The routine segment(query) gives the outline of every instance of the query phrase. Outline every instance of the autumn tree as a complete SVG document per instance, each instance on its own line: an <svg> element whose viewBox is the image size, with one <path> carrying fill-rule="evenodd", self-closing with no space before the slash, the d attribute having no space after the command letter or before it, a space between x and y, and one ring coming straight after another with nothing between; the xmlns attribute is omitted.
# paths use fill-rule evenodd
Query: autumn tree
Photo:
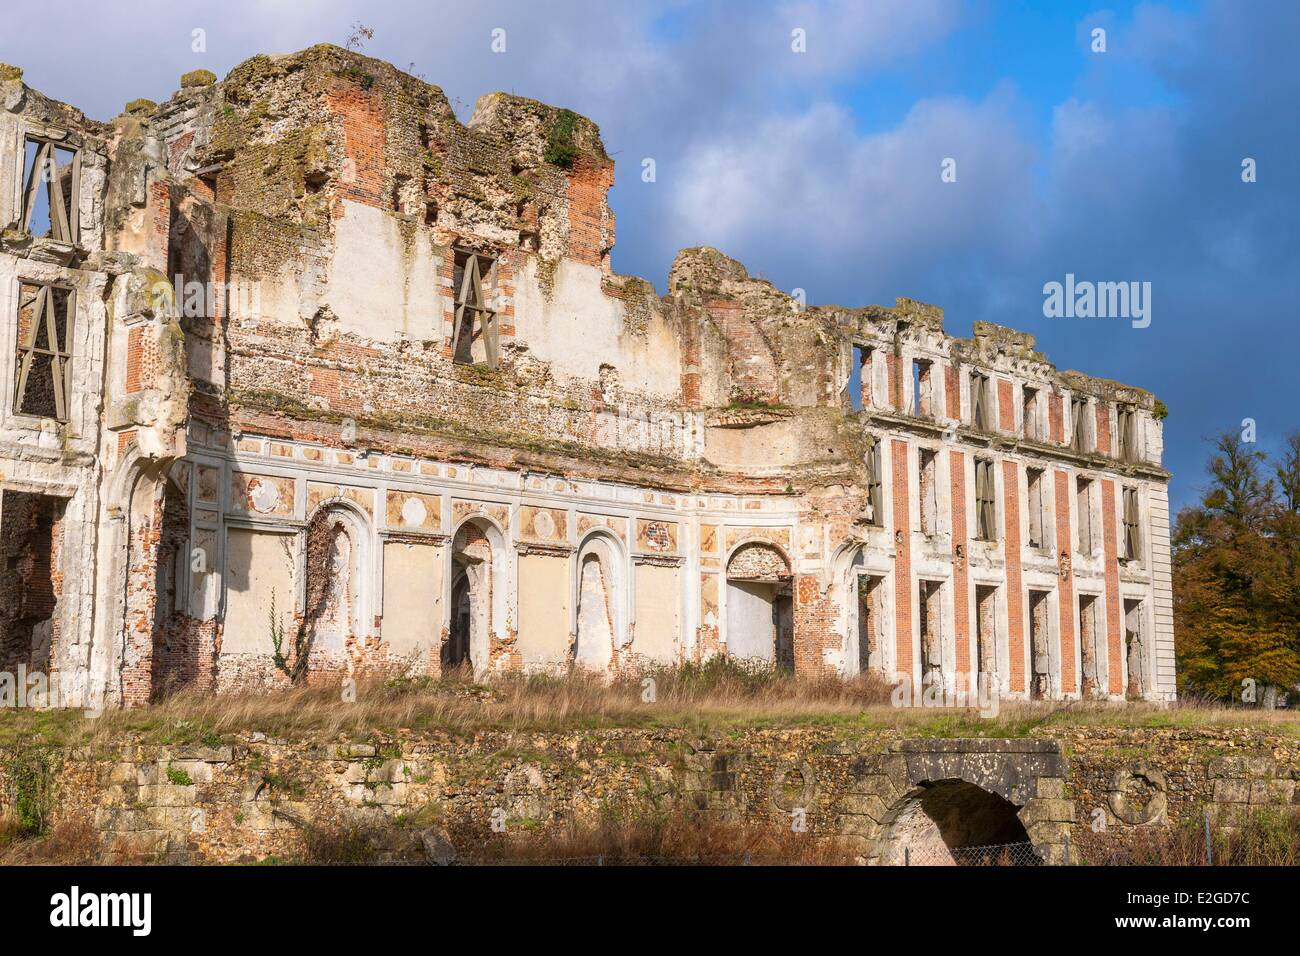
<svg viewBox="0 0 1300 956"><path fill-rule="evenodd" d="M1289 436L1282 458L1276 463L1231 432L1217 437L1207 470L1212 481L1197 506L1185 508L1178 516L1172 540L1175 602L1175 625L1180 691L1227 699L1239 694L1245 680L1252 679L1260 685L1296 686L1300 681L1300 526L1300 433ZM1264 476L1271 463L1273 477Z"/></svg>

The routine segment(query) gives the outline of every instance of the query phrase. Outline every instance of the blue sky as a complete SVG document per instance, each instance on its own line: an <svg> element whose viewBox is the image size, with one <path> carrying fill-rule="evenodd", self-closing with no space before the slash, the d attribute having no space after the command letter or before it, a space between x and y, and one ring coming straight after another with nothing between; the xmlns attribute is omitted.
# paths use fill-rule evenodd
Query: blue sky
<svg viewBox="0 0 1300 956"><path fill-rule="evenodd" d="M24 66L28 83L105 120L136 96L165 100L184 71L205 66L220 75L255 52L289 52L324 40L343 44L357 19L375 29L363 51L413 69L444 89L465 119L479 94L503 89L569 107L596 120L619 167L612 200L619 222L614 268L647 277L662 290L673 255L685 245L714 244L784 289L804 288L811 303L859 305L906 295L944 306L949 332L968 336L973 320L988 320L1031 332L1054 363L1151 389L1169 405L1165 449L1176 505L1192 501L1204 480L1205 438L1254 418L1265 451L1299 423L1296 367L1300 265L1300 70L1296 63L1300 3L1256 0L1109 4L935 0L720 2L328 2L137 3L129 16L98 3L69 1L52 8L29 4L7 13L0 60ZM1142 330L1123 320L1044 318L1042 286L1068 273L1087 280L1152 282L1152 323ZM1257 161L1258 182L1241 182L1241 161ZM957 161L957 182L939 181L944 158ZM1092 29L1106 30L1106 52L1090 50ZM656 182L641 181L641 160L656 160ZM806 53L791 51L793 29L806 32ZM495 28L506 30L506 52L491 52ZM204 30L206 50L192 50L195 29Z"/></svg>

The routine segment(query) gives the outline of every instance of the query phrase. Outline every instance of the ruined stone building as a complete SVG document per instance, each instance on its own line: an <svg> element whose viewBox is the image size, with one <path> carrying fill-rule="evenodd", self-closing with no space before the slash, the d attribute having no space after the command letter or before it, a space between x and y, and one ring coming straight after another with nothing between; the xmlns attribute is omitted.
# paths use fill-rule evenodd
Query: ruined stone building
<svg viewBox="0 0 1300 956"><path fill-rule="evenodd" d="M616 224L606 200L615 172L594 124L573 113L507 94L486 95L463 126L440 90L374 59L326 46L245 61L220 82L201 70L164 104L139 101L105 124L27 88L17 67L0 71L0 666L53 673L114 705L147 702L175 689L226 690L299 677L581 667L620 673L729 654L795 670L955 683L984 674L1008 697L1169 699L1175 694L1167 501L1160 404L1147 391L1054 368L1025 334L978 322L970 340L945 334L941 309L901 297L893 307L806 307L708 247L681 251L661 298L648 282L610 271Z"/></svg>

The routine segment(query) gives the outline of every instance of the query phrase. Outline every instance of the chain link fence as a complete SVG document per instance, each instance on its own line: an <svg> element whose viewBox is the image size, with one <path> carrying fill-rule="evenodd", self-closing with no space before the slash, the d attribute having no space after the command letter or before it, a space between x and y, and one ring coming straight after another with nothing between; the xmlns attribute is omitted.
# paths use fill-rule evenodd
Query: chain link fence
<svg viewBox="0 0 1300 956"><path fill-rule="evenodd" d="M1043 860L1030 841L1004 844L953 848L938 845L903 848L903 865L914 866L1043 866Z"/></svg>

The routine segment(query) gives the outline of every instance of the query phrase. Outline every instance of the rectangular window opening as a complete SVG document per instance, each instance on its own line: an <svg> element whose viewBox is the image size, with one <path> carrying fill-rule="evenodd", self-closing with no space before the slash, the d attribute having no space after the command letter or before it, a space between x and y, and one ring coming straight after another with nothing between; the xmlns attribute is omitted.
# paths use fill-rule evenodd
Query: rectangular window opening
<svg viewBox="0 0 1300 956"><path fill-rule="evenodd" d="M1092 555L1094 551L1094 543L1091 500L1091 493L1092 481L1081 477L1076 477L1076 507L1077 539L1076 546L1079 553L1086 556Z"/></svg>
<svg viewBox="0 0 1300 956"><path fill-rule="evenodd" d="M1043 549L1046 545L1044 522L1043 479L1043 469L1026 469L1028 497L1027 507L1028 513L1028 543L1031 548Z"/></svg>
<svg viewBox="0 0 1300 956"><path fill-rule="evenodd" d="M977 532L977 540L996 541L995 481L992 460L976 458L974 463L975 467L975 477Z"/></svg>
<svg viewBox="0 0 1300 956"><path fill-rule="evenodd" d="M941 587L943 582L922 580L919 583L918 599L919 627L921 650L921 673L922 685L926 687L937 686L942 677L942 634Z"/></svg>
<svg viewBox="0 0 1300 956"><path fill-rule="evenodd" d="M997 673L996 634L996 610L997 588L993 586L981 586L977 585L975 589L976 599L976 634L977 674L990 675Z"/></svg>
<svg viewBox="0 0 1300 956"><path fill-rule="evenodd" d="M1117 411L1118 453L1120 460L1127 462L1134 462L1140 458L1136 443L1136 416L1133 408L1129 406L1120 406Z"/></svg>
<svg viewBox="0 0 1300 956"><path fill-rule="evenodd" d="M16 414L37 416L63 422L67 422L71 390L71 360L76 297L72 290L49 285L20 282L17 317L15 384L12 406Z"/></svg>
<svg viewBox="0 0 1300 956"><path fill-rule="evenodd" d="M454 253L454 281L455 304L453 327L452 350L454 361L458 364L485 364L493 368L497 367L499 355L498 317L494 307L497 278L497 260L493 257L457 249Z"/></svg>
<svg viewBox="0 0 1300 956"><path fill-rule="evenodd" d="M912 366L913 378L912 389L913 393L912 400L913 414L919 417L933 418L934 412L932 362L918 359L913 361Z"/></svg>
<svg viewBox="0 0 1300 956"><path fill-rule="evenodd" d="M883 577L877 576L859 575L857 579L858 599L858 655L859 673L882 673L884 668L882 631L883 617Z"/></svg>
<svg viewBox="0 0 1300 956"><path fill-rule="evenodd" d="M60 569L62 546L62 523L67 500L53 496L5 490L0 492L0 670L13 673L19 663L35 670L48 671L58 626L57 608L61 596L63 576Z"/></svg>
<svg viewBox="0 0 1300 956"><path fill-rule="evenodd" d="M973 372L970 379L971 393L971 424L976 430L989 431L991 418L991 410L989 406L989 399L988 376L978 372Z"/></svg>
<svg viewBox="0 0 1300 956"><path fill-rule="evenodd" d="M848 386L851 406L855 412L871 406L872 348L855 344L852 349L853 357Z"/></svg>
<svg viewBox="0 0 1300 956"><path fill-rule="evenodd" d="M882 464L881 441L871 438L871 447L866 456L867 472L868 500L867 505L868 512L867 519L868 524L878 527L883 526Z"/></svg>
<svg viewBox="0 0 1300 956"><path fill-rule="evenodd" d="M1031 699L1046 699L1050 694L1050 681L1049 592L1029 590L1030 623L1031 679L1030 693Z"/></svg>
<svg viewBox="0 0 1300 956"><path fill-rule="evenodd" d="M1090 595L1081 595L1079 599L1079 655L1081 675L1080 693L1083 698L1092 698L1104 694L1105 681L1097 638L1097 597Z"/></svg>
<svg viewBox="0 0 1300 956"><path fill-rule="evenodd" d="M1124 487L1122 494L1123 556L1125 560L1134 561L1139 561L1141 557L1142 547L1139 518L1138 494L1136 488Z"/></svg>
<svg viewBox="0 0 1300 956"><path fill-rule="evenodd" d="M40 137L28 136L25 143L21 216L21 229L36 238L48 238L62 243L75 244L79 236L79 183L80 169L79 152L75 149Z"/></svg>
<svg viewBox="0 0 1300 956"><path fill-rule="evenodd" d="M918 454L919 498L921 531L929 537L938 534L937 467L937 453L932 449L919 448Z"/></svg>
<svg viewBox="0 0 1300 956"><path fill-rule="evenodd" d="M1038 407L1038 390L1030 387L1023 387L1022 420L1024 438L1032 440L1041 440L1041 432L1038 419L1039 414Z"/></svg>
<svg viewBox="0 0 1300 956"><path fill-rule="evenodd" d="M1071 449L1080 453L1085 453L1092 450L1092 430L1090 426L1089 403L1086 399L1078 398L1071 398Z"/></svg>

